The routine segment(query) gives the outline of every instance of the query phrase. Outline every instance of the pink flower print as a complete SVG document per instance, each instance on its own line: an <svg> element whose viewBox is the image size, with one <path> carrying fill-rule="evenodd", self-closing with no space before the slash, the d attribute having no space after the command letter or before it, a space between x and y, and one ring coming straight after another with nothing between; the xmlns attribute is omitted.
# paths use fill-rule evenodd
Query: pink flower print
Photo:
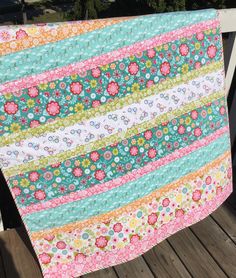
<svg viewBox="0 0 236 278"><path fill-rule="evenodd" d="M112 157L112 152L110 151L106 151L103 156L105 156L103 157L107 160L110 160Z"/></svg>
<svg viewBox="0 0 236 278"><path fill-rule="evenodd" d="M69 186L69 190L74 191L75 189L75 185L74 184L70 184Z"/></svg>
<svg viewBox="0 0 236 278"><path fill-rule="evenodd" d="M103 233L104 234L108 232L108 229L106 227L102 227L101 229L101 233Z"/></svg>
<svg viewBox="0 0 236 278"><path fill-rule="evenodd" d="M150 140L151 139L153 134L151 130L147 130L146 132L145 130L144 136L146 140Z"/></svg>
<svg viewBox="0 0 236 278"><path fill-rule="evenodd" d="M17 113L18 109L18 105L13 101L9 102L6 102L4 105L4 111L8 114L12 114L12 115Z"/></svg>
<svg viewBox="0 0 236 278"><path fill-rule="evenodd" d="M49 181L52 180L53 176L52 172L48 171L43 175L43 176L45 180Z"/></svg>
<svg viewBox="0 0 236 278"><path fill-rule="evenodd" d="M155 57L156 53L154 49L149 49L147 52L147 56L151 59Z"/></svg>
<svg viewBox="0 0 236 278"><path fill-rule="evenodd" d="M100 154L96 151L94 151L90 153L90 159L94 162L98 161L100 157Z"/></svg>
<svg viewBox="0 0 236 278"><path fill-rule="evenodd" d="M34 98L38 96L39 94L39 92L37 88L36 87L32 87L28 89L28 95L32 98Z"/></svg>
<svg viewBox="0 0 236 278"><path fill-rule="evenodd" d="M195 128L194 130L194 134L197 138L198 137L202 135L202 131L201 128L197 127L199 128Z"/></svg>
<svg viewBox="0 0 236 278"><path fill-rule="evenodd" d="M72 82L70 85L70 91L74 94L79 94L81 93L83 89L83 85L79 82Z"/></svg>
<svg viewBox="0 0 236 278"><path fill-rule="evenodd" d="M154 85L154 81L152 80L148 80L146 83L146 87L149 88Z"/></svg>
<svg viewBox="0 0 236 278"><path fill-rule="evenodd" d="M57 242L56 246L57 248L62 250L66 248L66 245L64 241L61 241Z"/></svg>
<svg viewBox="0 0 236 278"><path fill-rule="evenodd" d="M92 102L92 107L95 108L101 105L101 102L99 100L95 100L93 101Z"/></svg>
<svg viewBox="0 0 236 278"><path fill-rule="evenodd" d="M232 176L232 168L230 166L227 171L227 178L231 178Z"/></svg>
<svg viewBox="0 0 236 278"><path fill-rule="evenodd" d="M117 94L118 94L119 90L119 86L117 82L113 81L112 81L108 84L107 88L107 92L108 90L109 95L114 96Z"/></svg>
<svg viewBox="0 0 236 278"><path fill-rule="evenodd" d="M201 67L201 63L200 62L196 62L195 65L195 69L200 69Z"/></svg>
<svg viewBox="0 0 236 278"><path fill-rule="evenodd" d="M13 195L16 197L20 195L22 191L21 190L20 188L15 186L15 187L12 188Z"/></svg>
<svg viewBox="0 0 236 278"><path fill-rule="evenodd" d="M101 74L101 70L98 68L94 68L96 69L92 69L92 76L95 78L99 78Z"/></svg>
<svg viewBox="0 0 236 278"><path fill-rule="evenodd" d="M83 174L83 172L81 168L77 167L75 168L74 168L72 172L75 177L81 177Z"/></svg>
<svg viewBox="0 0 236 278"><path fill-rule="evenodd" d="M224 115L226 110L224 106L221 106L219 112L220 110L220 114L223 115Z"/></svg>
<svg viewBox="0 0 236 278"><path fill-rule="evenodd" d="M100 181L104 179L106 176L105 172L102 170L96 170L95 173L95 178Z"/></svg>
<svg viewBox="0 0 236 278"><path fill-rule="evenodd" d="M198 117L198 112L195 110L194 109L191 113L192 120L193 118L195 121Z"/></svg>
<svg viewBox="0 0 236 278"><path fill-rule="evenodd" d="M39 175L40 176L38 172L34 171L29 174L29 178L31 182L35 182L39 179Z"/></svg>
<svg viewBox="0 0 236 278"><path fill-rule="evenodd" d="M60 104L59 106L58 102L54 101L50 101L47 105L46 110L49 115L54 116L58 115L60 112Z"/></svg>
<svg viewBox="0 0 236 278"><path fill-rule="evenodd" d="M201 198L202 193L201 190L196 190L192 193L192 197L193 201L198 202Z"/></svg>
<svg viewBox="0 0 236 278"><path fill-rule="evenodd" d="M10 40L11 36L10 36L9 32L5 31L1 31L3 32L0 32L0 39L4 41L6 41Z"/></svg>
<svg viewBox="0 0 236 278"><path fill-rule="evenodd" d="M165 198L162 202L163 207L168 207L170 202L169 198Z"/></svg>
<svg viewBox="0 0 236 278"><path fill-rule="evenodd" d="M50 95L51 94L47 91L48 92L44 92L44 95L48 98Z"/></svg>
<svg viewBox="0 0 236 278"><path fill-rule="evenodd" d="M157 153L157 151L153 148L152 148L148 150L148 157L152 159L156 157Z"/></svg>
<svg viewBox="0 0 236 278"><path fill-rule="evenodd" d="M150 225L154 225L157 221L158 217L156 213L151 213L148 217L148 224Z"/></svg>
<svg viewBox="0 0 236 278"><path fill-rule="evenodd" d="M128 70L131 75L136 75L138 73L139 69L139 67L137 63L135 62L131 62L128 67Z"/></svg>
<svg viewBox="0 0 236 278"><path fill-rule="evenodd" d="M202 32L199 33L198 32L196 36L197 40L202 41L204 38L204 33Z"/></svg>
<svg viewBox="0 0 236 278"><path fill-rule="evenodd" d="M101 236L97 238L96 239L95 245L99 248L105 248L107 245L108 241L106 237L102 236Z"/></svg>
<svg viewBox="0 0 236 278"><path fill-rule="evenodd" d="M184 210L182 209L177 209L175 212L175 216L178 217L182 217L184 214Z"/></svg>
<svg viewBox="0 0 236 278"><path fill-rule="evenodd" d="M75 255L75 260L76 262L81 264L85 261L86 257L83 253L79 253Z"/></svg>
<svg viewBox="0 0 236 278"><path fill-rule="evenodd" d="M53 168L57 168L62 164L59 162L57 163L55 163L50 166Z"/></svg>
<svg viewBox="0 0 236 278"><path fill-rule="evenodd" d="M131 236L130 239L130 243L134 244L139 242L140 238L141 237L137 234L135 234Z"/></svg>
<svg viewBox="0 0 236 278"><path fill-rule="evenodd" d="M184 134L186 129L185 128L183 125L180 125L178 128L178 133L182 135L183 134Z"/></svg>
<svg viewBox="0 0 236 278"><path fill-rule="evenodd" d="M44 191L42 190L39 190L35 191L34 195L35 199L40 200L44 200L46 197L46 195Z"/></svg>
<svg viewBox="0 0 236 278"><path fill-rule="evenodd" d="M181 44L179 48L180 54L183 56L187 56L189 52L189 48L187 44Z"/></svg>
<svg viewBox="0 0 236 278"><path fill-rule="evenodd" d="M161 74L165 76L169 74L170 72L171 67L169 62L163 62L160 67L160 70Z"/></svg>
<svg viewBox="0 0 236 278"><path fill-rule="evenodd" d="M222 193L222 186L217 186L216 189L216 195L218 195Z"/></svg>
<svg viewBox="0 0 236 278"><path fill-rule="evenodd" d="M210 45L207 49L207 54L209 58L213 59L216 55L217 50L216 46L212 45Z"/></svg>
<svg viewBox="0 0 236 278"><path fill-rule="evenodd" d="M48 254L44 252L45 253L39 254L39 258L42 264L47 264L51 262L51 256Z"/></svg>
<svg viewBox="0 0 236 278"><path fill-rule="evenodd" d="M33 128L34 128L40 125L40 122L37 120L32 120L30 123L30 127Z"/></svg>
<svg viewBox="0 0 236 278"><path fill-rule="evenodd" d="M44 236L44 239L50 242L51 241L55 238L55 236L51 234L46 234L48 235Z"/></svg>
<svg viewBox="0 0 236 278"><path fill-rule="evenodd" d="M212 183L212 179L211 176L207 176L206 180L205 178L205 182L208 186L209 185Z"/></svg>
<svg viewBox="0 0 236 278"><path fill-rule="evenodd" d="M130 153L132 156L136 156L138 153L138 147L136 146L132 146L130 149Z"/></svg>
<svg viewBox="0 0 236 278"><path fill-rule="evenodd" d="M21 29L17 31L16 34L16 39L22 39L28 37L28 34L23 30Z"/></svg>
<svg viewBox="0 0 236 278"><path fill-rule="evenodd" d="M119 233L120 232L121 232L123 227L121 223L117 223L113 225L113 229L114 231Z"/></svg>

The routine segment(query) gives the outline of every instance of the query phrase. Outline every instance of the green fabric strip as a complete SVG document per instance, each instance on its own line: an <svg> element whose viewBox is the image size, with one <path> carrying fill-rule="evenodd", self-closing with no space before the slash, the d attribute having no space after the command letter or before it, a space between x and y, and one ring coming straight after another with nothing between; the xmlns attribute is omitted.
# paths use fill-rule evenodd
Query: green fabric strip
<svg viewBox="0 0 236 278"><path fill-rule="evenodd" d="M26 216L24 220L28 227L33 232L52 228L74 222L84 220L97 215L106 213L128 204L151 193L152 192L192 172L194 172L208 163L212 161L229 149L229 139L228 134L225 134L216 140L208 145L200 149L166 165L161 167L155 171L148 174L137 180L103 193L75 202L62 205L56 208L34 213Z"/></svg>
<svg viewBox="0 0 236 278"><path fill-rule="evenodd" d="M121 98L116 98L111 102L107 102L104 104L95 108L92 108L88 110L84 110L79 112L57 120L51 123L38 126L39 127L25 129L8 135L0 136L0 147L8 145L14 143L18 141L24 140L33 136L39 136L45 133L55 131L62 127L67 126L71 126L82 121L86 120L103 115L114 110L114 108L120 109L135 102L139 102L145 98L175 87L185 82L188 82L203 75L216 71L222 68L224 64L220 61L216 61L197 70L190 71L185 74L181 74L173 78L168 79L149 88L144 89L125 96Z"/></svg>
<svg viewBox="0 0 236 278"><path fill-rule="evenodd" d="M88 144L79 146L74 149L65 151L63 152L36 160L9 168L3 171L5 176L9 177L28 171L38 170L39 169L55 163L61 162L79 155L85 154L94 150L100 149L105 147L115 142L119 142L123 140L123 139L127 139L135 135L155 126L159 124L180 116L194 109L204 105L226 95L224 91L219 91L221 92L216 92L206 97L202 98L197 101L192 102L185 105L180 108L168 113L163 114L153 119L154 120L144 122L140 124L136 125L125 131L116 133L112 135Z"/></svg>

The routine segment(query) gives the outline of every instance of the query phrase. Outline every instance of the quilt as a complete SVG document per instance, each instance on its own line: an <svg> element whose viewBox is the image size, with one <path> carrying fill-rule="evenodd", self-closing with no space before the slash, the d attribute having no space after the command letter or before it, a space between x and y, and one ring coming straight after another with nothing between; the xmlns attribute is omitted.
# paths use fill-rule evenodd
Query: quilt
<svg viewBox="0 0 236 278"><path fill-rule="evenodd" d="M190 12L183 12L83 21L0 27L0 166L27 231L40 264L44 278L69 278L128 261L142 254L172 234L206 217L225 201L232 190L231 159L221 32L217 11L212 9Z"/></svg>

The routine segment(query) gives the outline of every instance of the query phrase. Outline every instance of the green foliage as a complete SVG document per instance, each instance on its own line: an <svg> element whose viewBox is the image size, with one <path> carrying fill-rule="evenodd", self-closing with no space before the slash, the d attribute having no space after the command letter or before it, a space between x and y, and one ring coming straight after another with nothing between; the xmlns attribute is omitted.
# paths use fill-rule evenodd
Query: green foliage
<svg viewBox="0 0 236 278"><path fill-rule="evenodd" d="M155 12L169 12L174 11L185 10L185 0L147 0L148 5L153 8Z"/></svg>
<svg viewBox="0 0 236 278"><path fill-rule="evenodd" d="M227 7L225 5L226 0L194 0L196 1L188 0L147 0L148 5L153 8L154 12L166 12L183 10L187 9L188 10L200 9L215 8L219 9Z"/></svg>
<svg viewBox="0 0 236 278"><path fill-rule="evenodd" d="M225 0L203 0L189 1L187 0L186 3L187 4L186 7L188 10L197 9L201 9L214 8L218 9L225 8Z"/></svg>
<svg viewBox="0 0 236 278"><path fill-rule="evenodd" d="M75 5L73 10L70 14L70 18L75 20L88 18L89 19L93 19L101 17L123 16L130 15L134 15L150 13L159 12L168 12L186 10L190 10L212 8L217 8L217 9L235 6L236 0L194 0L196 1L188 0L117 0L113 3L107 3L107 1L101 0L75 0Z"/></svg>
<svg viewBox="0 0 236 278"><path fill-rule="evenodd" d="M105 3L100 0L76 0L74 6L74 8L68 16L69 18L74 20L85 19L85 18L90 19L95 19L99 17L99 13L102 11L107 9L110 5L109 3Z"/></svg>

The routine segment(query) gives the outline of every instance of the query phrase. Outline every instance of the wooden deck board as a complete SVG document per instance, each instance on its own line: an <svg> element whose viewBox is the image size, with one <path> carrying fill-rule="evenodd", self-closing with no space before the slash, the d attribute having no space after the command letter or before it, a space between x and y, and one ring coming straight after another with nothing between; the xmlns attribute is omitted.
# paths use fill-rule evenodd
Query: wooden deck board
<svg viewBox="0 0 236 278"><path fill-rule="evenodd" d="M188 229L184 229L169 238L168 240L189 271L192 275L192 276L197 278L202 277L220 278L227 277L222 270L208 253L199 241L192 232Z"/></svg>
<svg viewBox="0 0 236 278"><path fill-rule="evenodd" d="M211 215L212 217L223 230L229 235L232 240L236 243L236 210L233 209L233 208L226 204L224 204L219 208Z"/></svg>
<svg viewBox="0 0 236 278"><path fill-rule="evenodd" d="M190 278L191 276L179 258L171 247L169 243L165 240L149 251L145 254L143 256L145 260L149 267L152 271L158 277L173 278L171 277L180 278Z"/></svg>
<svg viewBox="0 0 236 278"><path fill-rule="evenodd" d="M81 278L116 278L118 277L115 272L113 268L111 267L103 270L101 270L91 273L87 274L82 276Z"/></svg>
<svg viewBox="0 0 236 278"><path fill-rule="evenodd" d="M6 278L43 278L37 262L32 254L32 250L29 249L27 236L24 233L22 236L22 229L11 229L0 233L0 250L6 275ZM23 241L22 239L23 236Z"/></svg>
<svg viewBox="0 0 236 278"><path fill-rule="evenodd" d="M118 265L112 268L101 270L83 276L80 278L164 278L172 277L179 278L202 277L213 278L236 277L236 264L234 264L234 258L236 258L236 244L233 242L236 238L236 211L227 205L224 205L206 219L185 230L181 231L164 241L142 256L130 262ZM0 278L43 278L36 259L27 235L23 229L12 229L0 233Z"/></svg>
<svg viewBox="0 0 236 278"><path fill-rule="evenodd" d="M192 226L191 229L198 238L199 240L205 247L211 255L217 262L229 277L236 277L236 245L214 220L210 216L204 220Z"/></svg>
<svg viewBox="0 0 236 278"><path fill-rule="evenodd" d="M115 266L115 269L119 277L120 278L154 278L154 277L151 271L148 267L148 265L147 265L142 257L139 257L133 260L128 263L126 263Z"/></svg>

